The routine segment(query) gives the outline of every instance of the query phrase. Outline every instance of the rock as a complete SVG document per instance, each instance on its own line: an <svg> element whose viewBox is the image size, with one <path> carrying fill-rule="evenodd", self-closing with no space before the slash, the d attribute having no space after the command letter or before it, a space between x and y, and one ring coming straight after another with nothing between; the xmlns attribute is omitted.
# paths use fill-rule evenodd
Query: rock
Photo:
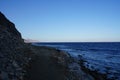
<svg viewBox="0 0 120 80"><path fill-rule="evenodd" d="M23 69L24 65L25 66L24 64L28 64L29 60L31 60L31 54L28 53L30 52L26 52L29 51L30 51L30 49L24 42L24 41L21 36L20 32L16 29L14 24L11 22L0 12L0 72L1 70L0 75L0 80L22 80L23 78L23 74L24 76L23 72L26 72ZM27 49L27 51L25 50Z"/></svg>
<svg viewBox="0 0 120 80"><path fill-rule="evenodd" d="M2 71L0 73L0 80L9 80L8 75L6 72Z"/></svg>
<svg viewBox="0 0 120 80"><path fill-rule="evenodd" d="M10 34L14 34L12 35L17 36L17 38L21 38L21 34L19 33L15 27L15 25L11 22L0 12L0 26L1 24L4 28L2 29L5 29L6 28L9 33L10 31Z"/></svg>

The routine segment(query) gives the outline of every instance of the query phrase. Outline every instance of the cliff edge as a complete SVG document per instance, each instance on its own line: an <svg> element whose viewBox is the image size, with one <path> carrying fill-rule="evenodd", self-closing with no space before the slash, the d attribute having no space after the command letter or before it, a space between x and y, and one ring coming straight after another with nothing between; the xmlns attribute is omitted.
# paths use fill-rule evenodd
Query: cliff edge
<svg viewBox="0 0 120 80"><path fill-rule="evenodd" d="M24 72L23 68L25 64L27 64L30 58L30 55L29 57L27 52L26 54L26 50L28 50L28 49L21 36L20 32L18 32L18 31L15 27L15 25L11 22L0 12L0 80L22 80L24 73Z"/></svg>

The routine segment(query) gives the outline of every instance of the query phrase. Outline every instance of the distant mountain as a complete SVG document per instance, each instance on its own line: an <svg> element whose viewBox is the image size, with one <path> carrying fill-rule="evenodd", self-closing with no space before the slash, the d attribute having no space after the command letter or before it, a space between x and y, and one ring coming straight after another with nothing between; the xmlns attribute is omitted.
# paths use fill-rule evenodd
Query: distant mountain
<svg viewBox="0 0 120 80"><path fill-rule="evenodd" d="M30 39L24 39L24 42L27 43L38 42L39 42L41 41Z"/></svg>

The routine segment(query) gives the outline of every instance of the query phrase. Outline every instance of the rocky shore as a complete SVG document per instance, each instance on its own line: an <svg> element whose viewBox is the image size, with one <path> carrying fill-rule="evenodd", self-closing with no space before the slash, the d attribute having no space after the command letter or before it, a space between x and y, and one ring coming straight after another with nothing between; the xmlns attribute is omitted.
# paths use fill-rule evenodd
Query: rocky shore
<svg viewBox="0 0 120 80"><path fill-rule="evenodd" d="M69 53L53 48L49 47L41 46L32 46L34 50L32 50L36 52L36 54L32 60L30 62L28 67L27 68L27 72L25 76L25 80L35 80L33 79L40 80L108 80L105 74L101 74L96 71L92 71L87 68L83 65L84 60L81 58L77 63L69 54Z"/></svg>
<svg viewBox="0 0 120 80"><path fill-rule="evenodd" d="M24 43L24 41L21 36L21 35L15 27L15 25L11 22L0 12L0 80L107 80L105 75L97 73L97 71L91 71L83 66L84 59L83 61L81 57L81 61L77 62L69 55L69 53L49 47L44 47L32 46L34 45Z"/></svg>

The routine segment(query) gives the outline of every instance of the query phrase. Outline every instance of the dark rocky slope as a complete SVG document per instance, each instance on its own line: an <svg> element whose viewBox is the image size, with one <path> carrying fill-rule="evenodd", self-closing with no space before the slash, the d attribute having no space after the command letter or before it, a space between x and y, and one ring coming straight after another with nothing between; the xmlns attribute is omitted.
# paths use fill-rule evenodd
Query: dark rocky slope
<svg viewBox="0 0 120 80"><path fill-rule="evenodd" d="M32 52L28 50L30 50L27 45L26 45L21 37L21 35L17 30L15 27L15 25L11 22L0 12L0 80L21 80L23 78L24 72L23 67L24 69L24 67L28 62L30 58L30 54Z"/></svg>

